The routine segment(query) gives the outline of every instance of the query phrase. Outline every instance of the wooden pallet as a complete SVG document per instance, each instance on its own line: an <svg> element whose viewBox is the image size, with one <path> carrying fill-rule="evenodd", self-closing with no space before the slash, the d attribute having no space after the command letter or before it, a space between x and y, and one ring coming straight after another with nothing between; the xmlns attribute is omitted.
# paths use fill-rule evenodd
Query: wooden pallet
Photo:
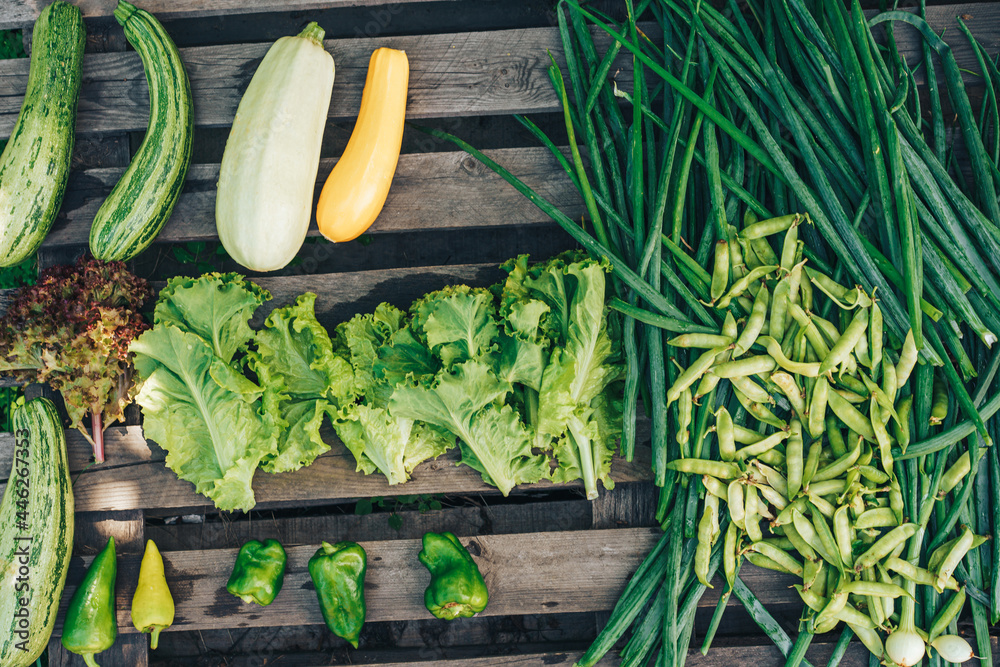
<svg viewBox="0 0 1000 667"><path fill-rule="evenodd" d="M75 549L64 605L94 553L114 534L119 552L118 605L119 641L100 657L102 665L258 665L380 664L401 667L571 664L593 638L632 572L657 539L647 446L630 463L616 458L611 472L618 486L592 503L583 500L580 484L540 484L516 489L506 501L452 454L419 466L406 486L390 488L381 475L362 476L331 430L323 435L334 447L306 469L279 475L256 474L257 508L249 515L224 516L163 465L164 451L144 438L134 410L128 425L111 427L106 434L107 464L88 468L89 446L76 432L67 433L78 514ZM319 177L323 181L346 142L360 98L370 52L381 45L407 50L412 65L407 117L467 137L575 218L585 209L555 161L507 116L527 112L559 138L559 105L547 78L548 52L562 59L550 0L407 0L387 5L371 0L144 0L138 4L156 13L177 41L191 80L195 107L195 156L181 200L153 248L134 262L137 271L148 273L161 261L170 262L169 244L214 240L214 185L228 126L253 71L273 38L296 32L312 18L330 29L326 46L336 59L337 74ZM569 239L530 203L470 156L410 126L386 208L370 231L370 245L308 243L297 266L274 276L253 277L275 295L256 319L307 290L318 293L317 317L328 328L385 300L404 307L418 295L454 282L487 285L498 279L497 263L525 251L539 258L570 246ZM114 0L79 0L89 30L72 177L62 211L38 258L42 267L71 260L84 250L93 215L126 165L147 124L147 87L140 62L111 18ZM359 651L350 650L324 629L304 565L321 539L362 541L369 553L368 621ZM416 561L419 537L426 530L452 530L470 546L491 588L491 604L481 617L448 623L432 619L420 603L428 574ZM284 593L267 609L245 606L223 590L238 545L250 538L280 538L291 555ZM129 606L146 537L159 543L177 605L177 618L154 655L130 623ZM781 654L734 608L707 658L692 649L690 665L776 663ZM993 53L999 45L1000 5L972 4L928 8L933 26L951 31L958 14ZM747 565L741 577L793 632L800 604L783 578ZM401 526L389 527L386 511L358 517L353 511L356 499L437 493L447 506L435 512L398 508ZM29 63L0 60L0 139L8 136L21 104ZM4 0L0 5L0 29L29 27L47 0ZM82 665L58 643L62 619L50 645L50 665ZM0 491L9 474L12 440L0 435ZM817 638L808 655L818 665L832 650L831 639ZM721 587L703 598L697 628L703 628ZM843 664L867 665L867 651L853 644ZM620 86L630 88L629 61L623 57L614 70ZM960 66L975 62L969 48L959 39L954 47ZM898 37L903 53L914 52L915 43L903 29Z"/></svg>

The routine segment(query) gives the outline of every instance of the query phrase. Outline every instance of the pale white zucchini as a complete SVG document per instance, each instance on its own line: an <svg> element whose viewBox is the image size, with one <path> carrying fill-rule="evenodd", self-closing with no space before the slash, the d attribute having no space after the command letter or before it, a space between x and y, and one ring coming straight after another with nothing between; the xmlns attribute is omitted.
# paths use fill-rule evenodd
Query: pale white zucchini
<svg viewBox="0 0 1000 667"><path fill-rule="evenodd" d="M269 49L254 75L239 105L221 163L216 204L216 220L219 237L229 255L246 268L256 271L280 270L293 259L304 241L309 225L319 162L321 142L329 107L334 79L334 59L322 47L323 30L313 21L297 37L281 37Z"/></svg>

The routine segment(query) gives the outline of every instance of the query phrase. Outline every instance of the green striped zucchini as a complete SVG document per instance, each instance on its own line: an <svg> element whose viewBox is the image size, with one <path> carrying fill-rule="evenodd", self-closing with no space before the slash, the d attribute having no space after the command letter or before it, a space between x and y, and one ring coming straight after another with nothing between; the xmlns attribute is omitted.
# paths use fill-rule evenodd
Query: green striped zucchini
<svg viewBox="0 0 1000 667"><path fill-rule="evenodd" d="M90 249L94 256L103 260L128 260L146 248L155 238L170 215L182 189L191 157L193 114L190 84L177 48L160 23L149 13L121 0L114 11L115 18L123 26L126 38L141 56L150 93L150 113L147 132L130 165L97 212L90 232Z"/></svg>
<svg viewBox="0 0 1000 667"><path fill-rule="evenodd" d="M60 208L69 176L86 31L79 8L58 0L42 11L33 28L29 76L24 100L10 139L0 158L0 267L12 266L30 257L44 240Z"/></svg>
<svg viewBox="0 0 1000 667"><path fill-rule="evenodd" d="M74 502L68 464L65 434L55 406L48 399L38 398L14 407L13 422L15 442L13 465L0 508L0 665L7 667L26 667L33 664L46 647L53 629L70 562L74 532Z"/></svg>

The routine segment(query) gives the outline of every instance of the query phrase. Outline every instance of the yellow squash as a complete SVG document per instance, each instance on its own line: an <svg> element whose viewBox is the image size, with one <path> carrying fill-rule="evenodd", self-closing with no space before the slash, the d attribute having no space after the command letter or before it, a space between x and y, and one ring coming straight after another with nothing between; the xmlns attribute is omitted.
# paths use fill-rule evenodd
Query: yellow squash
<svg viewBox="0 0 1000 667"><path fill-rule="evenodd" d="M160 631L170 626L174 619L174 603L165 578L163 560L153 540L148 540L140 568L139 578L132 604L131 613L134 626L141 632L151 632L151 648L155 650L158 645L158 638Z"/></svg>
<svg viewBox="0 0 1000 667"><path fill-rule="evenodd" d="M409 72L408 59L403 51L380 47L372 54L357 121L347 147L324 184L317 207L317 221L320 232L328 239L335 242L346 242L358 237L375 221L385 202L396 167L401 148Z"/></svg>

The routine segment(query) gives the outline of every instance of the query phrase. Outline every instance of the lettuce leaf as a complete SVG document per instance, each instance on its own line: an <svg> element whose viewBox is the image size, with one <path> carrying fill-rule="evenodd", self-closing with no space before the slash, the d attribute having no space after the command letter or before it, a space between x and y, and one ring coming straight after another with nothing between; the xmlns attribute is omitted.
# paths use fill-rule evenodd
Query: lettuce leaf
<svg viewBox="0 0 1000 667"><path fill-rule="evenodd" d="M354 455L358 470L370 474L377 470L386 476L390 485L404 483L418 464L441 454L454 445L454 438L441 429L407 418L392 416L386 407L393 388L384 378L385 367L379 365L379 353L401 331L406 319L404 312L384 302L371 314L359 315L338 326L335 338L336 350L342 357L350 360L354 382L349 392L342 393L341 407L334 417L334 427L342 441ZM398 364L394 371L401 378L412 372L423 374L437 367L426 348L408 336L396 351Z"/></svg>
<svg viewBox="0 0 1000 667"><path fill-rule="evenodd" d="M244 349L253 336L253 332L248 323L255 310L272 296L266 290L236 273L209 273L198 278L180 277L171 278L160 292L154 311L154 325L170 324L200 337L210 345L215 355L227 363L231 362L237 352Z"/></svg>
<svg viewBox="0 0 1000 667"><path fill-rule="evenodd" d="M227 387L239 387L247 391L252 384L236 370L216 356L207 341L172 324L160 324L140 336L131 344L136 372L144 380L136 400L142 406L144 433L167 451L166 465L182 479L193 483L197 491L212 499L220 510L250 510L255 504L251 483L255 471L262 460L276 451L276 429L274 423L261 417L259 398L261 390L238 392Z"/></svg>
<svg viewBox="0 0 1000 667"><path fill-rule="evenodd" d="M618 383L624 373L620 357L609 334L605 306L607 265L571 251L530 268L519 259L504 266L510 272L501 296L502 309L507 315L508 328L526 342L543 341L550 346L537 395L537 418L529 408L530 422L535 429L534 446L553 450L558 467L553 472L553 481L567 481L582 478L589 499L597 498L596 480L601 480L606 488L611 488L610 465L621 419ZM536 326L533 315L540 310L539 303L547 307ZM503 353L502 358L509 358L511 353Z"/></svg>
<svg viewBox="0 0 1000 667"><path fill-rule="evenodd" d="M142 384L136 399L143 409L143 432L167 451L166 463L180 478L192 482L198 492L208 496L221 510L248 510L256 504L251 486L253 475L261 462L277 453L278 428L274 420L261 411L262 388L243 376L239 355L246 350L253 334L248 322L254 311L271 294L239 275L213 273L197 278L175 278L162 290L154 311L154 327L132 342L129 350L135 354L134 365Z"/></svg>
<svg viewBox="0 0 1000 667"><path fill-rule="evenodd" d="M530 435L514 410L503 402L511 387L510 383L499 379L488 365L475 359L454 365L450 371L442 369L431 381L398 385L390 398L389 411L394 416L416 419L444 428L459 438L463 463L479 471L486 482L495 486L506 496L517 484L535 482L548 476L548 464L544 456L532 454Z"/></svg>
<svg viewBox="0 0 1000 667"><path fill-rule="evenodd" d="M315 318L315 293L300 295L294 304L273 311L265 321L265 327L255 335L256 350L248 353L249 366L256 374L264 390L263 404L265 413L278 425L280 432L276 454L263 460L262 467L266 472L275 473L295 470L311 463L318 456L330 449L319 433L325 415L337 405L337 399L351 390L354 374L348 361L334 353L332 342L326 330Z"/></svg>

